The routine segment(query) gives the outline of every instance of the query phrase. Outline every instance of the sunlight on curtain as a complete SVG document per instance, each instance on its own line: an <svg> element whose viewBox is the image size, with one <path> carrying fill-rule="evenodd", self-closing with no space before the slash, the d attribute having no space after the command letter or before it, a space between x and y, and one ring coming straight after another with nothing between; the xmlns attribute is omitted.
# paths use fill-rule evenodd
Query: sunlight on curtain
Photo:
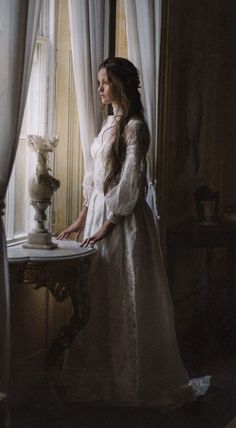
<svg viewBox="0 0 236 428"><path fill-rule="evenodd" d="M127 38L128 44L128 58L136 65L140 72L142 83L142 97L146 112L147 119L151 135L150 160L150 178L155 179L157 171L157 145L158 113L158 97L159 75L160 49L161 23L161 0L151 0L147 2L140 0L129 1L125 0Z"/></svg>
<svg viewBox="0 0 236 428"><path fill-rule="evenodd" d="M100 105L100 101L97 92L97 72L99 66L108 55L109 43L109 1L91 0L87 1L79 0L69 0L69 14L71 37L72 53L75 83L77 97L78 113L80 120L80 133L84 164L85 174L85 180L89 180L91 173L91 162L90 147L101 126L102 120L102 113Z"/></svg>
<svg viewBox="0 0 236 428"><path fill-rule="evenodd" d="M158 117L158 100L159 78L160 47L161 27L161 0L151 0L147 2L140 0L131 1L125 0L126 27L128 47L128 57L137 67L140 72L142 85L141 92L147 120L151 136L151 142L148 156L149 160L148 171L149 186L147 200L153 212L156 222L159 218L157 203L157 192L156 188L157 172L157 153Z"/></svg>
<svg viewBox="0 0 236 428"><path fill-rule="evenodd" d="M126 26L125 5L125 4L124 0L117 0L116 3L116 21L115 42L115 55L121 57L128 58L128 50L127 41Z"/></svg>

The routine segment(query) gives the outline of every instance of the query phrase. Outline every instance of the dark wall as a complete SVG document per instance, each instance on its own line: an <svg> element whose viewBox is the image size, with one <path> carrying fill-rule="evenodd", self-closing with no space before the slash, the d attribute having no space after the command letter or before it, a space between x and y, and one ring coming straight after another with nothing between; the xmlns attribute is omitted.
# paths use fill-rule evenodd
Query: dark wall
<svg viewBox="0 0 236 428"><path fill-rule="evenodd" d="M196 188L201 185L208 185L215 191L220 191L220 213L227 211L236 211L236 178L235 174L236 152L236 122L235 118L236 108L236 57L236 35L235 31L236 19L236 2L232 0L173 0L172 5L171 34L172 39L171 56L171 86L170 139L168 175L168 204L167 225L171 226L196 217L193 193Z"/></svg>
<svg viewBox="0 0 236 428"><path fill-rule="evenodd" d="M194 223L197 219L194 192L199 186L206 185L219 194L220 200L219 213L222 218L224 212L236 212L236 116L236 109L236 0L170 0L171 17L169 27L171 42L169 57L170 77L170 104L168 121L169 127L169 135L167 159L167 236L171 236L174 227L190 221ZM210 304L215 317L213 324L219 331L217 320L221 320L222 336L226 336L224 313L228 314L227 303L227 288L229 281L227 274L228 253L226 249L215 248L210 255L212 261L209 267L209 252L204 248L177 248L174 257L167 244L168 270L172 294L174 300L178 337L192 337L194 342L201 347L205 329L205 340L209 339L203 321ZM209 269L211 277L211 288L210 302L206 300L209 289Z"/></svg>

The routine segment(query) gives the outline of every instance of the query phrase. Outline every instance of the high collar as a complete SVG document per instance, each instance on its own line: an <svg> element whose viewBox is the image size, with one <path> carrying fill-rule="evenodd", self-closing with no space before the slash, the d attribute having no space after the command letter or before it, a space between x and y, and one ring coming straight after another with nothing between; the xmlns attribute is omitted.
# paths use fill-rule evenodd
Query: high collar
<svg viewBox="0 0 236 428"><path fill-rule="evenodd" d="M114 116L120 116L124 113L123 112L121 108L118 104L114 103L112 103L113 111Z"/></svg>

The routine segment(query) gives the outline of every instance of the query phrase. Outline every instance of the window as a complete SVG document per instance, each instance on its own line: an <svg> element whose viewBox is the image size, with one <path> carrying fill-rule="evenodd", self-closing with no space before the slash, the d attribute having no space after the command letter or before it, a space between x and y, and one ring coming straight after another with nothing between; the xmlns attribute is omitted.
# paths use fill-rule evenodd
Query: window
<svg viewBox="0 0 236 428"><path fill-rule="evenodd" d="M47 135L53 132L53 109L55 84L55 2L52 0L43 0L42 5L38 34L36 43L26 104L16 157L8 188L6 200L6 212L4 220L5 224L7 240L9 244L20 241L25 239L29 230L31 230L33 223L34 209L29 205L28 184L28 179L33 174L36 162L35 153L31 152L27 145L27 135L32 134Z"/></svg>

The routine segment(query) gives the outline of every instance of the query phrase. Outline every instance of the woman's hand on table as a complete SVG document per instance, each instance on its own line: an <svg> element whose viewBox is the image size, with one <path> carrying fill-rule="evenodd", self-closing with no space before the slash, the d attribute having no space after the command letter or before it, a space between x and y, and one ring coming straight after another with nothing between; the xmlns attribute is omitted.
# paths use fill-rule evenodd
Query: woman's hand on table
<svg viewBox="0 0 236 428"><path fill-rule="evenodd" d="M84 239L81 245L81 247L87 247L88 245L93 246L99 241L100 241L103 239L114 229L115 225L115 224L108 220L105 220L105 221L100 229L94 234L91 237Z"/></svg>
<svg viewBox="0 0 236 428"><path fill-rule="evenodd" d="M72 233L75 233L75 240L78 241L79 239L80 234L83 232L86 221L88 207L83 207L81 211L79 216L75 222L59 233L59 235L55 238L61 240L68 238Z"/></svg>

